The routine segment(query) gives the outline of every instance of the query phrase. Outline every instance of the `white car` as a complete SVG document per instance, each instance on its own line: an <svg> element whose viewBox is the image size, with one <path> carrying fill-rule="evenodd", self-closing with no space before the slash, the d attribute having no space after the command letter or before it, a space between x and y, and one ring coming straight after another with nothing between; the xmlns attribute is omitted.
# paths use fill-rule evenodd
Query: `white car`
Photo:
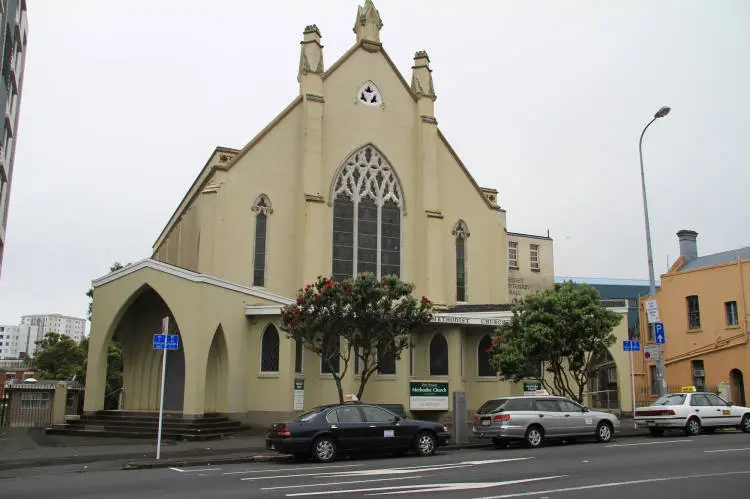
<svg viewBox="0 0 750 499"><path fill-rule="evenodd" d="M653 436L662 436L666 429L681 429L688 435L696 435L702 432L711 433L717 428L736 428L750 434L750 408L738 406L724 400L713 393L707 392L689 392L687 393L674 393L665 395L656 400L651 406L637 408L634 415L634 419L637 424L647 426Z"/></svg>

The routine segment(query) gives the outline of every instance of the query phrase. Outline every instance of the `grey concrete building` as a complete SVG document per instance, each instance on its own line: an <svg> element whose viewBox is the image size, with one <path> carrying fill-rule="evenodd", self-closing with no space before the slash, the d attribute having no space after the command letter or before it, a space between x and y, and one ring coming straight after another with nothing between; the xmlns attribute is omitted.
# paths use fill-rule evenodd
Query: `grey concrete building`
<svg viewBox="0 0 750 499"><path fill-rule="evenodd" d="M3 117L2 135L0 135L0 274L1 276L3 258L6 241L6 230L8 218L8 210L13 176L15 149L17 138L19 111L23 82L27 42L27 33L28 29L26 0L0 0L0 102L0 117Z"/></svg>

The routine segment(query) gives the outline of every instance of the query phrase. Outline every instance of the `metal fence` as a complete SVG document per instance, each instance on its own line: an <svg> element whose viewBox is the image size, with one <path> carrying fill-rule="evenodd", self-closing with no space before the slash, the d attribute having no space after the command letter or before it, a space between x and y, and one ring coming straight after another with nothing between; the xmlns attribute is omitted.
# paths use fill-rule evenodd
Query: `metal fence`
<svg viewBox="0 0 750 499"><path fill-rule="evenodd" d="M616 410L621 408L619 394L618 390L598 390L600 391L584 392L585 397L590 397L591 403L591 407L595 409L601 409Z"/></svg>
<svg viewBox="0 0 750 499"><path fill-rule="evenodd" d="M13 427L45 427L50 425L52 420L53 400L55 390L53 385L14 384L6 389L7 401L4 413L3 425Z"/></svg>
<svg viewBox="0 0 750 499"><path fill-rule="evenodd" d="M16 383L6 386L6 397L0 400L0 426L24 428L39 427L47 427L52 424L53 416L56 381L42 381L31 383ZM80 415L82 411L84 398L84 387L79 383L68 384L66 395L65 406L65 416Z"/></svg>
<svg viewBox="0 0 750 499"><path fill-rule="evenodd" d="M72 383L67 387L66 402L66 408L65 415L78 415L82 414L85 391L84 387L79 383Z"/></svg>

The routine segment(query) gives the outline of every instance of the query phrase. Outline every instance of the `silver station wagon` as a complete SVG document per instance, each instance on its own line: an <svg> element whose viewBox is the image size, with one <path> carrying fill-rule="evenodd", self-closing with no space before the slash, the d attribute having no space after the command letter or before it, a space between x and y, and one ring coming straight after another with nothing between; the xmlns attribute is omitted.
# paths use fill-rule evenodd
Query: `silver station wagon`
<svg viewBox="0 0 750 499"><path fill-rule="evenodd" d="M482 439L492 439L497 447L506 447L512 440L524 440L532 449L541 446L545 439L564 439L589 436L594 437L600 442L609 442L620 427L619 419L612 414L590 410L567 398L552 396L522 396L491 399L484 404L473 417L473 436Z"/></svg>

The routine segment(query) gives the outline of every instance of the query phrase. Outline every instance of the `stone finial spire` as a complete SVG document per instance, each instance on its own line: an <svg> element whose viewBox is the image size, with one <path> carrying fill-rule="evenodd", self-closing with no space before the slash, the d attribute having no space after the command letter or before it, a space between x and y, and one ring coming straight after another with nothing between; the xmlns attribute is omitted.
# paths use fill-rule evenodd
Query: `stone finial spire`
<svg viewBox="0 0 750 499"><path fill-rule="evenodd" d="M436 94L434 88L432 76L432 71L429 66L430 60L426 51L417 51L414 57L414 61L411 86L412 90L418 98L426 97L434 101L436 100Z"/></svg>
<svg viewBox="0 0 750 499"><path fill-rule="evenodd" d="M364 6L358 6L357 16L353 30L357 36L357 42L364 40L380 43L379 32L383 25L378 11L371 0L366 0Z"/></svg>
<svg viewBox="0 0 750 499"><path fill-rule="evenodd" d="M303 75L310 73L322 74L324 70L323 58L321 40L322 36L317 26L313 24L306 27L303 33L303 40L301 44L300 61L298 75L298 81L301 81Z"/></svg>

